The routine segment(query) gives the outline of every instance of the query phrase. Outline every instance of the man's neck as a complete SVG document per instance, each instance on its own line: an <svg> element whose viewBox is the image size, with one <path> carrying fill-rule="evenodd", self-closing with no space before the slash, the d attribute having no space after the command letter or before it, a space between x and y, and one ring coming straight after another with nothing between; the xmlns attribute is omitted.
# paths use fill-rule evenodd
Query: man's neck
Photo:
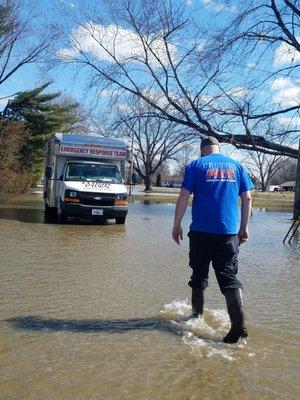
<svg viewBox="0 0 300 400"><path fill-rule="evenodd" d="M220 154L220 151L217 149L212 149L209 154Z"/></svg>
<svg viewBox="0 0 300 400"><path fill-rule="evenodd" d="M209 155L212 154L220 154L220 150L219 146L215 145L211 145L213 146L205 146L201 151L203 156Z"/></svg>
<svg viewBox="0 0 300 400"><path fill-rule="evenodd" d="M203 153L202 156L207 156L213 154L220 154L220 151L218 150L212 150L208 152L207 151L204 155Z"/></svg>

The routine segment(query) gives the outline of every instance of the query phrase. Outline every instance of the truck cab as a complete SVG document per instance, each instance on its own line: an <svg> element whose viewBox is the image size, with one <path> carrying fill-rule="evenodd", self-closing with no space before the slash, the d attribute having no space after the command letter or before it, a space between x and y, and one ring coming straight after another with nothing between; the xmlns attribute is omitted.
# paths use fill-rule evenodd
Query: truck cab
<svg viewBox="0 0 300 400"><path fill-rule="evenodd" d="M57 134L47 142L46 165L44 184L45 217L49 219L55 215L60 223L64 223L71 217L83 217L91 219L115 219L117 224L124 224L128 210L127 205L127 191L123 180L124 166L127 154L125 143L117 139L110 139L101 137L78 135Z"/></svg>

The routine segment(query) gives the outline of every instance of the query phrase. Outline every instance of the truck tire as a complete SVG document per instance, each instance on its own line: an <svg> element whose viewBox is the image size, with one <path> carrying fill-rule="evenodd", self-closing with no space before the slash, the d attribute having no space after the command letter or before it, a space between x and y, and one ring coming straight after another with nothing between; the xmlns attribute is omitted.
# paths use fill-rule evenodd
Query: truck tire
<svg viewBox="0 0 300 400"><path fill-rule="evenodd" d="M67 223L68 221L68 216L67 214L62 212L61 201L60 202L60 203L58 207L57 208L57 215L58 223L63 224Z"/></svg>
<svg viewBox="0 0 300 400"><path fill-rule="evenodd" d="M119 217L115 218L116 222L116 224L125 224L126 217Z"/></svg>
<svg viewBox="0 0 300 400"><path fill-rule="evenodd" d="M44 216L44 222L47 223L51 223L56 222L57 218L57 211L55 207L49 207L47 203L45 201Z"/></svg>

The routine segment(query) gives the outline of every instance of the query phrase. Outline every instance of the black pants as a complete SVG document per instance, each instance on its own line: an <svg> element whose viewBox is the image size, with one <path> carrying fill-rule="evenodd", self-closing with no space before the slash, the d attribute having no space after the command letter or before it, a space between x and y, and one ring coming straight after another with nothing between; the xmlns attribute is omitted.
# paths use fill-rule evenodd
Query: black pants
<svg viewBox="0 0 300 400"><path fill-rule="evenodd" d="M189 286L205 289L208 285L209 269L210 261L212 263L221 292L224 294L227 290L235 288L242 288L242 284L236 277L238 270L238 262L237 258L238 252L238 235L214 234L195 231L190 231L188 235L190 239L190 249L189 256L190 260L189 264L193 271L193 273L189 282Z"/></svg>

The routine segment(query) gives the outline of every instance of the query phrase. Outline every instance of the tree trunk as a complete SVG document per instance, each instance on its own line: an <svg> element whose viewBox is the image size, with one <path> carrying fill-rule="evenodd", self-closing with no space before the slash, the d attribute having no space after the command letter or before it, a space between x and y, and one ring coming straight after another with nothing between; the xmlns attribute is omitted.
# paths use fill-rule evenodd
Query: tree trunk
<svg viewBox="0 0 300 400"><path fill-rule="evenodd" d="M299 140L298 159L296 176L295 189L295 195L294 208L294 212L293 217L296 218L299 212L300 208L300 167L300 138Z"/></svg>
<svg viewBox="0 0 300 400"><path fill-rule="evenodd" d="M267 188L267 185L265 181L263 179L261 182L261 190L262 192L266 192Z"/></svg>
<svg viewBox="0 0 300 400"><path fill-rule="evenodd" d="M161 174L158 174L156 180L156 185L157 187L161 187Z"/></svg>
<svg viewBox="0 0 300 400"><path fill-rule="evenodd" d="M145 186L145 191L148 192L146 191L150 191L152 190L151 185L151 175L146 174L146 176L144 180Z"/></svg>

